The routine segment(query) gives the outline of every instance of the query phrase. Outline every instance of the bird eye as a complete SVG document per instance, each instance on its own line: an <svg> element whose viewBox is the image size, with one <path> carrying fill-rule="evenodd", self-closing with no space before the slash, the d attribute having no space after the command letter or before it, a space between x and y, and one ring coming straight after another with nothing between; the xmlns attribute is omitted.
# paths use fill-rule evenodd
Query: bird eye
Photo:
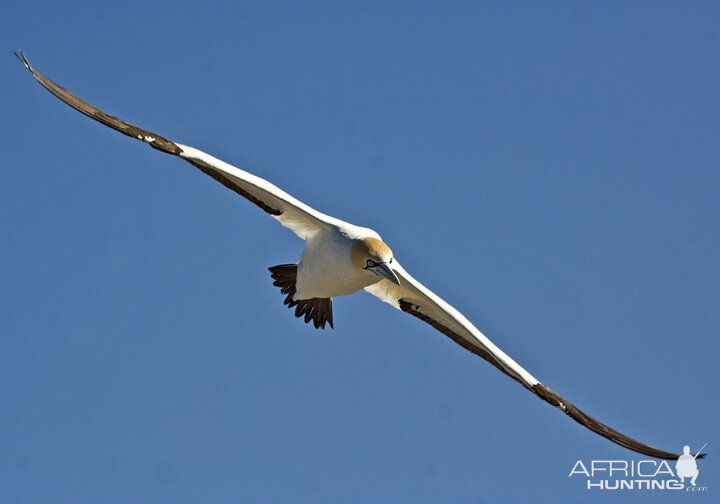
<svg viewBox="0 0 720 504"><path fill-rule="evenodd" d="M366 267L370 268L373 267L374 267L378 264L374 261L369 259L366 262Z"/></svg>

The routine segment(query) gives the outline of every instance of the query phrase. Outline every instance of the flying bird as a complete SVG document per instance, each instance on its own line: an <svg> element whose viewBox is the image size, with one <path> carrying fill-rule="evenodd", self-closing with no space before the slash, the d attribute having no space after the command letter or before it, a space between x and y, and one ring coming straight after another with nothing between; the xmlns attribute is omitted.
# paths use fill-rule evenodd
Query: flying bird
<svg viewBox="0 0 720 504"><path fill-rule="evenodd" d="M348 223L320 212L293 197L266 180L235 167L197 149L178 143L117 118L82 100L36 71L23 53L14 53L41 85L66 104L96 121L147 144L153 148L183 159L231 190L242 196L291 230L306 243L298 263L277 265L269 268L274 283L285 297L284 303L307 323L312 322L315 328L333 327L332 298L352 294L363 289L396 308L425 322L469 351L481 357L544 401L558 408L578 423L613 442L639 453L663 459L678 459L680 454L668 452L640 442L613 429L586 414L543 384L494 344L458 311L407 273L395 257L391 249L374 230Z"/></svg>

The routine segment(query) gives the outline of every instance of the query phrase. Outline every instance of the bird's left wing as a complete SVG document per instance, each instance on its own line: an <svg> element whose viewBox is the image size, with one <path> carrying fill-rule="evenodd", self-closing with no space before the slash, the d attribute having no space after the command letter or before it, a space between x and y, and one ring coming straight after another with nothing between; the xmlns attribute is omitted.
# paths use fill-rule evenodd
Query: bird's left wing
<svg viewBox="0 0 720 504"><path fill-rule="evenodd" d="M574 420L594 432L620 445L640 453L663 459L677 459L680 455L658 449L635 440L611 428L591 417L558 395L539 381L495 345L459 312L412 277L395 261L392 266L400 281L399 286L384 279L364 289L387 303L422 320L450 338L464 348L481 357L548 403L560 409Z"/></svg>
<svg viewBox="0 0 720 504"><path fill-rule="evenodd" d="M21 52L15 54L40 84L58 98L76 110L97 121L126 135L147 143L153 148L179 157L189 162L211 177L245 198L278 220L284 226L289 228L301 238L306 239L322 229L335 225L341 221L321 213L298 200L264 179L239 169L201 151L169 140L161 136L133 125L107 113L79 98L35 70L26 57Z"/></svg>

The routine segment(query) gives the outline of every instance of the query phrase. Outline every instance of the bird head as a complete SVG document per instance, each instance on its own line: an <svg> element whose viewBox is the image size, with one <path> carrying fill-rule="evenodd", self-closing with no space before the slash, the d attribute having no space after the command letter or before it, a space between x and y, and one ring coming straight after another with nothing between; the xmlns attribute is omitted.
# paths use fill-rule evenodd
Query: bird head
<svg viewBox="0 0 720 504"><path fill-rule="evenodd" d="M365 271L368 274L387 279L391 282L398 285L400 284L398 277L393 271L390 266L393 261L393 255L391 250L385 243L378 239L369 237L356 240L351 249L351 256L352 262L355 267Z"/></svg>

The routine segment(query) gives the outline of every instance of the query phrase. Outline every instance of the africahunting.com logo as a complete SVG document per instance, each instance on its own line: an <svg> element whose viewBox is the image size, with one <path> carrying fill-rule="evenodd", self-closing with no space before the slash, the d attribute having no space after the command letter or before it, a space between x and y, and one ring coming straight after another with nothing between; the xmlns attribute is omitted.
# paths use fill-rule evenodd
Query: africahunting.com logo
<svg viewBox="0 0 720 504"><path fill-rule="evenodd" d="M569 478L584 479L587 490L613 491L634 490L678 490L690 492L707 492L707 487L697 485L696 481L699 475L698 462L698 457L707 444L693 456L689 446L684 446L683 453L674 464L665 460L660 461L654 460L591 460L586 462L582 460L577 460L569 474Z"/></svg>

